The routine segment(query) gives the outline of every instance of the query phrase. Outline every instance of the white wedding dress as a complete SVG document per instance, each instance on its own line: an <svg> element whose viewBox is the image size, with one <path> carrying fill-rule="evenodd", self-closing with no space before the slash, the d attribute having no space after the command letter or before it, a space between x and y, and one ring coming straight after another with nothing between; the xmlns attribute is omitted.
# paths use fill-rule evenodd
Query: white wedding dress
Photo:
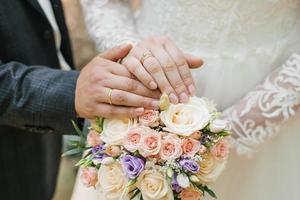
<svg viewBox="0 0 300 200"><path fill-rule="evenodd" d="M130 9L129 2L117 0L81 0L86 16L87 27L100 52L124 42L136 42L145 37L153 35L168 35L185 52L201 56L205 62L204 66L193 74L197 84L197 95L207 97L215 102L220 110L224 111L223 117L231 120L234 133L232 140L233 149L225 171L213 187L221 200L300 200L300 121L300 55L300 0L165 0L161 1L153 0L146 0L142 1L141 7L135 15ZM86 189L78 180L74 189L73 200L88 200L104 199L94 189Z"/></svg>

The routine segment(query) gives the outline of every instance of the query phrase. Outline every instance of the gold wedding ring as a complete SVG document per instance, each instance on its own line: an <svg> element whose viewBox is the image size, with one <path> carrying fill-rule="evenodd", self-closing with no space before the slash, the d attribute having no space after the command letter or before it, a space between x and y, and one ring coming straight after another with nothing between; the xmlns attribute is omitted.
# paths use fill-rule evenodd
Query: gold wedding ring
<svg viewBox="0 0 300 200"><path fill-rule="evenodd" d="M112 91L114 91L110 88L108 88L108 96L109 104L112 105Z"/></svg>
<svg viewBox="0 0 300 200"><path fill-rule="evenodd" d="M140 60L141 64L143 64L145 60L151 57L153 57L152 53L150 52L144 52Z"/></svg>

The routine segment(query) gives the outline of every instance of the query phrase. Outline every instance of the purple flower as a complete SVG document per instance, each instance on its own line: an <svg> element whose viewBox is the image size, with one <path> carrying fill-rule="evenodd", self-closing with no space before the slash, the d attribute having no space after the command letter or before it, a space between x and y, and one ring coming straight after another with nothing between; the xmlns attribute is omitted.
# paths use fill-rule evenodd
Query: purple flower
<svg viewBox="0 0 300 200"><path fill-rule="evenodd" d="M180 166L185 170L186 170L193 173L197 173L200 169L200 167L196 161L187 159L183 159L179 161Z"/></svg>
<svg viewBox="0 0 300 200"><path fill-rule="evenodd" d="M104 158L108 157L108 155L102 152L105 150L105 149L104 145L98 145L94 147L93 147L91 151L92 151L92 155L94 156L94 159L102 161Z"/></svg>
<svg viewBox="0 0 300 200"><path fill-rule="evenodd" d="M174 173L173 177L172 178L171 184L172 186L172 190L177 192L178 193L182 191L181 185L180 187L177 181L177 177L176 179L177 175L177 174Z"/></svg>
<svg viewBox="0 0 300 200"><path fill-rule="evenodd" d="M145 166L144 160L140 158L129 155L126 155L121 158L121 163L124 171L128 177L130 179L134 179L139 176L139 175L143 170Z"/></svg>

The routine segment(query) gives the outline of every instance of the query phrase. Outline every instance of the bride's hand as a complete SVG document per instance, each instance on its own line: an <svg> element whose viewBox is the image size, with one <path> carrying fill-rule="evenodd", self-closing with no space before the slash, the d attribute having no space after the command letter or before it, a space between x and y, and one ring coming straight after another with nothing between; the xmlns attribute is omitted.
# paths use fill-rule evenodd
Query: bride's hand
<svg viewBox="0 0 300 200"><path fill-rule="evenodd" d="M190 67L195 68L201 66L203 62L201 59L189 56L185 56L177 46L171 40L166 37L151 37L141 42L134 47L132 49L128 55L122 60L122 64L124 64L130 72L136 76L142 83L150 89L155 89L158 87L163 93L167 93L172 103L184 102L188 102L188 95L195 95L195 86L189 67L189 64L193 64Z"/></svg>

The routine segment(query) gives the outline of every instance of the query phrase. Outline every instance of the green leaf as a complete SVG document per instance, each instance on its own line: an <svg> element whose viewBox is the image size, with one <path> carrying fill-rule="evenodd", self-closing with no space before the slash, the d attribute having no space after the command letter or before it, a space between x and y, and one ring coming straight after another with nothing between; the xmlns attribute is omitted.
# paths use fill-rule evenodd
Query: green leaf
<svg viewBox="0 0 300 200"><path fill-rule="evenodd" d="M76 123L72 120L72 123L74 128L76 132L81 138L81 139L85 139L86 138L85 134L81 131Z"/></svg>
<svg viewBox="0 0 300 200"><path fill-rule="evenodd" d="M129 187L133 185L137 182L137 179L131 179L128 183L127 187Z"/></svg>
<svg viewBox="0 0 300 200"><path fill-rule="evenodd" d="M204 190L212 197L216 199L217 199L217 197L215 193L210 189L206 186L204 186Z"/></svg>
<svg viewBox="0 0 300 200"><path fill-rule="evenodd" d="M63 157L77 154L80 154L86 149L82 148L74 148L76 149L72 149L68 151L67 151L61 155L63 156Z"/></svg>
<svg viewBox="0 0 300 200"><path fill-rule="evenodd" d="M129 194L133 193L130 199L133 200L140 192L140 190L139 189L135 189L131 191L130 190Z"/></svg>

